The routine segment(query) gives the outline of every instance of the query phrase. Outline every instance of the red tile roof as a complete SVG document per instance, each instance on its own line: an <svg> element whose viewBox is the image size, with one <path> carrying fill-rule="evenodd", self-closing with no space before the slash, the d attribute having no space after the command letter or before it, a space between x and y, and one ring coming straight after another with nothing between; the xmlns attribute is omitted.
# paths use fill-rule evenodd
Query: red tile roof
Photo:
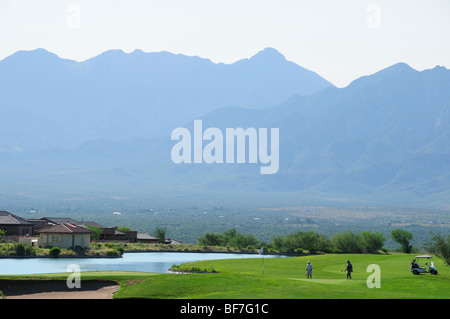
<svg viewBox="0 0 450 319"><path fill-rule="evenodd" d="M62 223L53 226L41 229L37 232L42 233L55 233L62 234L60 233L77 234L93 234L94 232L88 229L68 223Z"/></svg>

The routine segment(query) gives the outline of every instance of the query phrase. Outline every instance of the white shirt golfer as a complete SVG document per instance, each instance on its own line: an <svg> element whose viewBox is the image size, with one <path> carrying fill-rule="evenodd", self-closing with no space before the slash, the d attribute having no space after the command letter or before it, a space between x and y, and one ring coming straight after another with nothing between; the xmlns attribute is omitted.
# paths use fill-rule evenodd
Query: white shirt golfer
<svg viewBox="0 0 450 319"><path fill-rule="evenodd" d="M308 279L312 279L312 274L313 268L309 260L306 267L306 274Z"/></svg>

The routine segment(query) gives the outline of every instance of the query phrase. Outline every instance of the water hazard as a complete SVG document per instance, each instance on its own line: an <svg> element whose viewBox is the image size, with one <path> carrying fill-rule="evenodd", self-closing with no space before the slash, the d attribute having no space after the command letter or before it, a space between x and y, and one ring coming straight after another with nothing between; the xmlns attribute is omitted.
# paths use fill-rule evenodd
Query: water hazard
<svg viewBox="0 0 450 319"><path fill-rule="evenodd" d="M178 265L182 263L205 260L245 258L262 258L261 255L253 254L204 253L166 252L146 252L142 253L126 253L120 258L23 258L0 258L0 275L16 275L31 274L54 273L64 273L72 270L67 270L68 266L72 264L78 265L82 271L134 271L143 272L166 273L169 268L174 264ZM286 256L270 255L265 255L264 258L282 258Z"/></svg>

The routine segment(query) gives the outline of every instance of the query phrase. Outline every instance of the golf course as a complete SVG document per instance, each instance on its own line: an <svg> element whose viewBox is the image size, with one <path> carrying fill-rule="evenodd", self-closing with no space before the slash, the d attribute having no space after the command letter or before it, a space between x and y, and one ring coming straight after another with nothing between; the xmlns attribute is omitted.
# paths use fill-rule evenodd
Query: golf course
<svg viewBox="0 0 450 319"><path fill-rule="evenodd" d="M326 254L284 258L260 258L215 260L208 260L177 265L178 269L190 270L194 269L203 271L196 273L162 274L138 272L83 272L80 280L111 280L120 284L120 288L114 295L114 299L135 298L170 299L446 299L450 298L450 267L446 266L442 260L436 257L432 258L438 271L437 275L426 274L414 275L410 272L410 263L415 254ZM56 279L67 280L67 274L55 274L0 276L0 279ZM370 265L379 265L378 286L369 289L368 281L374 282L375 272L367 267ZM353 265L352 279L347 279L344 270L348 258ZM305 270L308 260L313 266L312 279L307 279Z"/></svg>

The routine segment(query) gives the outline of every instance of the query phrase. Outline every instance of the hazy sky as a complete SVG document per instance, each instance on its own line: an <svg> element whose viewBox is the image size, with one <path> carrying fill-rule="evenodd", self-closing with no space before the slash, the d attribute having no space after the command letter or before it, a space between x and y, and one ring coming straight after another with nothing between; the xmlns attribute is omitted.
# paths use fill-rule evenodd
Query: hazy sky
<svg viewBox="0 0 450 319"><path fill-rule="evenodd" d="M215 62L231 63L237 60L250 57L266 47L274 47L289 60L318 73L339 87L345 86L351 81L363 75L370 74L398 62L405 62L419 70L441 65L450 68L450 0L387 0L383 1L347 0L169 0L15 0L0 0L0 60L19 50L44 48L62 57L81 61L110 49L121 49L127 52L140 49L146 52L165 51L208 58Z"/></svg>

